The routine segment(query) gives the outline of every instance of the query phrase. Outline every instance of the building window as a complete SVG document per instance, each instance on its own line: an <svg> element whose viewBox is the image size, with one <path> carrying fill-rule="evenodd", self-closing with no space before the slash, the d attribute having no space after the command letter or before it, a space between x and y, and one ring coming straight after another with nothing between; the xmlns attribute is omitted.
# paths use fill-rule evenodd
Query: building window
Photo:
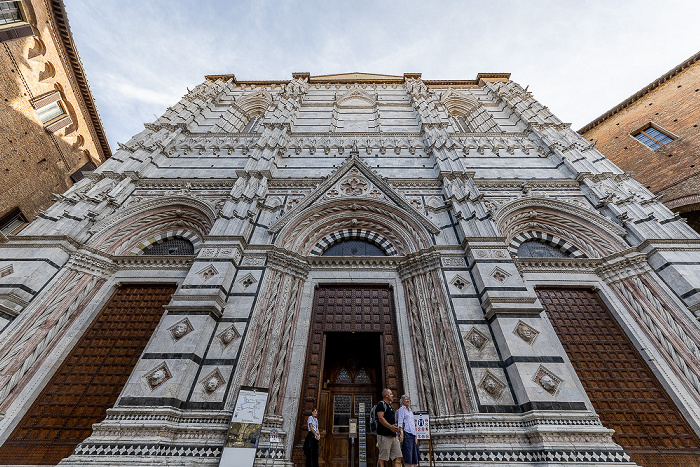
<svg viewBox="0 0 700 467"><path fill-rule="evenodd" d="M257 133L258 131L258 127L263 118L262 115L256 115L251 118L246 125L243 130L242 133Z"/></svg>
<svg viewBox="0 0 700 467"><path fill-rule="evenodd" d="M91 162L88 162L83 166L71 175L70 177L74 184L75 183L76 183L84 178L84 176L85 172L89 172L95 170L96 168L95 164Z"/></svg>
<svg viewBox="0 0 700 467"><path fill-rule="evenodd" d="M0 1L0 25L5 25L24 21L20 7L19 2L15 1Z"/></svg>
<svg viewBox="0 0 700 467"><path fill-rule="evenodd" d="M46 124L59 117L65 114L63 107L60 101L56 101L49 104L36 110L38 116L40 121L44 124Z"/></svg>
<svg viewBox="0 0 700 467"><path fill-rule="evenodd" d="M364 240L354 239L346 239L348 240L343 240L331 246L326 250L324 251L323 256L386 256L386 253L379 247L374 244Z"/></svg>
<svg viewBox="0 0 700 467"><path fill-rule="evenodd" d="M648 126L632 134L633 137L653 150L656 150L673 141L673 138L668 135L661 130L654 126L648 124Z"/></svg>
<svg viewBox="0 0 700 467"><path fill-rule="evenodd" d="M34 34L31 26L26 21L21 6L21 2L15 1L0 1L0 42L6 42L25 37L28 37Z"/></svg>
<svg viewBox="0 0 700 467"><path fill-rule="evenodd" d="M530 240L523 243L518 247L517 254L518 258L565 258L568 256L560 250L552 246L536 240Z"/></svg>
<svg viewBox="0 0 700 467"><path fill-rule="evenodd" d="M30 101L36 112L39 120L44 126L47 131L51 132L55 132L72 124L72 119L66 111L60 91L53 91L37 97Z"/></svg>
<svg viewBox="0 0 700 467"><path fill-rule="evenodd" d="M153 244L143 251L143 255L157 255L161 256L176 255L194 255L194 245L188 240L181 237L171 237L159 243Z"/></svg>
<svg viewBox="0 0 700 467"><path fill-rule="evenodd" d="M20 230L20 226L21 227L28 222L21 212L19 208L14 208L8 213L0 218L0 231L5 236L13 234Z"/></svg>

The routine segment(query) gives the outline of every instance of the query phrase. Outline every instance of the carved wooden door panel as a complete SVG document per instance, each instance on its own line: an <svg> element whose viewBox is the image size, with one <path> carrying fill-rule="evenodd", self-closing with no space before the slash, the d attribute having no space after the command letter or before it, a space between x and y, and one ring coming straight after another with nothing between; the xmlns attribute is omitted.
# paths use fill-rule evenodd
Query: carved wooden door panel
<svg viewBox="0 0 700 467"><path fill-rule="evenodd" d="M596 293L585 289L537 288L537 293L590 399L604 426L615 430L614 440L623 447L635 462L646 467L679 465L690 466L700 466L700 439L693 431L630 340Z"/></svg>
<svg viewBox="0 0 700 467"><path fill-rule="evenodd" d="M322 395L328 394L327 406L330 411L334 405L333 395L343 393L340 388L324 387L324 365L327 373L329 367L325 363L326 337L337 335L334 333L364 333L376 336L378 359L375 392L374 402L376 402L382 387L393 388L396 398L402 394L402 379L394 311L393 294L390 287L381 285L345 286L329 285L316 288L299 413L299 420L292 459L296 465L303 465L304 457L301 449L306 433L304 426L311 410L323 400ZM333 455L330 443L332 424L326 427L327 434L321 443L320 465L328 465L326 459L337 457L338 447ZM326 418L329 412L319 414L319 418ZM375 454L367 448L370 457Z"/></svg>
<svg viewBox="0 0 700 467"><path fill-rule="evenodd" d="M91 434L93 424L105 419L107 409L113 406L144 348L163 314L163 306L167 304L175 289L175 285L127 285L119 288L96 317L64 361L0 450L0 464L18 464L25 465L56 464L62 459L72 454L76 446Z"/></svg>

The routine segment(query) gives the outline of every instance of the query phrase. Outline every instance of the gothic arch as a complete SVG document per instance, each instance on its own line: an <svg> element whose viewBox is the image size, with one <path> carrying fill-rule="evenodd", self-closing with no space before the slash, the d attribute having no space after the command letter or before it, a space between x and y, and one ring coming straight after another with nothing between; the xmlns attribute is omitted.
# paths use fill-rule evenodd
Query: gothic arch
<svg viewBox="0 0 700 467"><path fill-rule="evenodd" d="M476 99L470 96L454 91L450 88L442 95L440 100L451 115L455 116L457 115L468 116L479 108L480 104Z"/></svg>
<svg viewBox="0 0 700 467"><path fill-rule="evenodd" d="M620 251L627 247L622 237L626 234L625 230L610 220L595 212L567 203L544 198L527 197L519 199L504 205L498 209L493 218L501 235L505 237L511 251L514 245L518 246L534 234L536 238L544 239L551 238L555 245L561 242L569 250L590 258L600 258Z"/></svg>
<svg viewBox="0 0 700 467"><path fill-rule="evenodd" d="M317 255L319 245L332 235L344 230L368 232L368 235L376 235L394 247L391 251L398 255L406 255L430 247L432 243L430 235L426 228L409 213L385 201L377 199L372 200L349 197L310 205L308 208L296 213L279 232L275 244L302 255Z"/></svg>
<svg viewBox="0 0 700 467"><path fill-rule="evenodd" d="M335 244L344 240L356 239L365 240L371 243L375 244L385 252L387 256L394 256L398 254L391 242L378 233L365 229L351 229L343 229L329 234L324 237L315 245L309 254L316 256L322 255L326 249Z"/></svg>
<svg viewBox="0 0 700 467"><path fill-rule="evenodd" d="M466 132L485 132L498 131L498 125L493 118L477 99L472 96L456 91L450 88L442 94L440 101L444 105L457 129Z"/></svg>
<svg viewBox="0 0 700 467"><path fill-rule="evenodd" d="M578 248L559 236L554 235L538 231L533 230L531 231L523 231L511 239L508 249L513 256L516 256L519 248L522 244L528 241L538 241L548 245L560 251L566 255L573 258L585 258L586 254Z"/></svg>
<svg viewBox="0 0 700 467"><path fill-rule="evenodd" d="M235 104L250 118L257 116L262 116L271 104L273 101L272 95L264 89L261 89L253 93L242 97Z"/></svg>
<svg viewBox="0 0 700 467"><path fill-rule="evenodd" d="M198 234L186 229L171 229L169 230L147 238L129 251L128 255L141 255L150 247L168 240L178 238L183 238L189 241L193 245L195 255L201 249L202 239Z"/></svg>
<svg viewBox="0 0 700 467"><path fill-rule="evenodd" d="M94 234L89 242L91 246L107 253L118 255L134 254L141 244L146 246L172 233L177 232L192 242L196 249L201 244L203 236L207 234L212 226L216 217L214 210L206 203L190 197L182 196L174 196L165 198L146 201L116 213L98 224L93 230Z"/></svg>

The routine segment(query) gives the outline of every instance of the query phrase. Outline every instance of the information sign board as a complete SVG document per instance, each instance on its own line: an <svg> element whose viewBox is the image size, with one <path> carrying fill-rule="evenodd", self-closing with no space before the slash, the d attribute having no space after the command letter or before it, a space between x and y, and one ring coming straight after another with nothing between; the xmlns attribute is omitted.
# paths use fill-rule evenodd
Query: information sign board
<svg viewBox="0 0 700 467"><path fill-rule="evenodd" d="M416 434L416 439L430 439L430 430L429 417L428 412L420 412L416 411L414 414L417 436Z"/></svg>

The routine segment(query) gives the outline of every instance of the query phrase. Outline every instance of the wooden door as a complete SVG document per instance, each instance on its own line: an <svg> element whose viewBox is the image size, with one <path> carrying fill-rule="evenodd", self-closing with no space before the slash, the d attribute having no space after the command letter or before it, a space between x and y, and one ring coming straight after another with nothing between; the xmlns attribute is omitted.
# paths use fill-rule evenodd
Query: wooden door
<svg viewBox="0 0 700 467"><path fill-rule="evenodd" d="M622 446L635 462L646 467L680 465L687 467L700 465L700 439L693 431L623 330L595 292L584 289L536 288L537 293L590 399L604 426L616 430L613 439Z"/></svg>
<svg viewBox="0 0 700 467"><path fill-rule="evenodd" d="M105 419L107 409L113 406L159 321L168 302L175 289L175 285L127 285L119 288L100 312L64 361L0 450L0 464L41 465L56 464L62 459L72 454L76 446L91 434L93 424Z"/></svg>
<svg viewBox="0 0 700 467"><path fill-rule="evenodd" d="M333 433L334 395L350 396L350 415L356 414L358 397L373 401L366 407L367 417L372 403L378 402L382 387L390 387L397 398L403 393L392 290L389 286L369 285L359 287L329 285L316 288L299 413L299 421L292 458L295 465L303 465L304 457L301 448L306 434L305 423L314 406L319 408L319 422L322 435L319 460L321 465L347 465L347 433ZM367 441L368 465L376 465L376 438L368 434ZM356 379L362 366L370 376L370 383L358 383ZM350 375L351 384L343 377L336 381L344 364ZM338 344L344 339L356 339L356 343ZM350 353L343 353L341 349L351 349ZM360 380L365 382L365 377L361 375Z"/></svg>

